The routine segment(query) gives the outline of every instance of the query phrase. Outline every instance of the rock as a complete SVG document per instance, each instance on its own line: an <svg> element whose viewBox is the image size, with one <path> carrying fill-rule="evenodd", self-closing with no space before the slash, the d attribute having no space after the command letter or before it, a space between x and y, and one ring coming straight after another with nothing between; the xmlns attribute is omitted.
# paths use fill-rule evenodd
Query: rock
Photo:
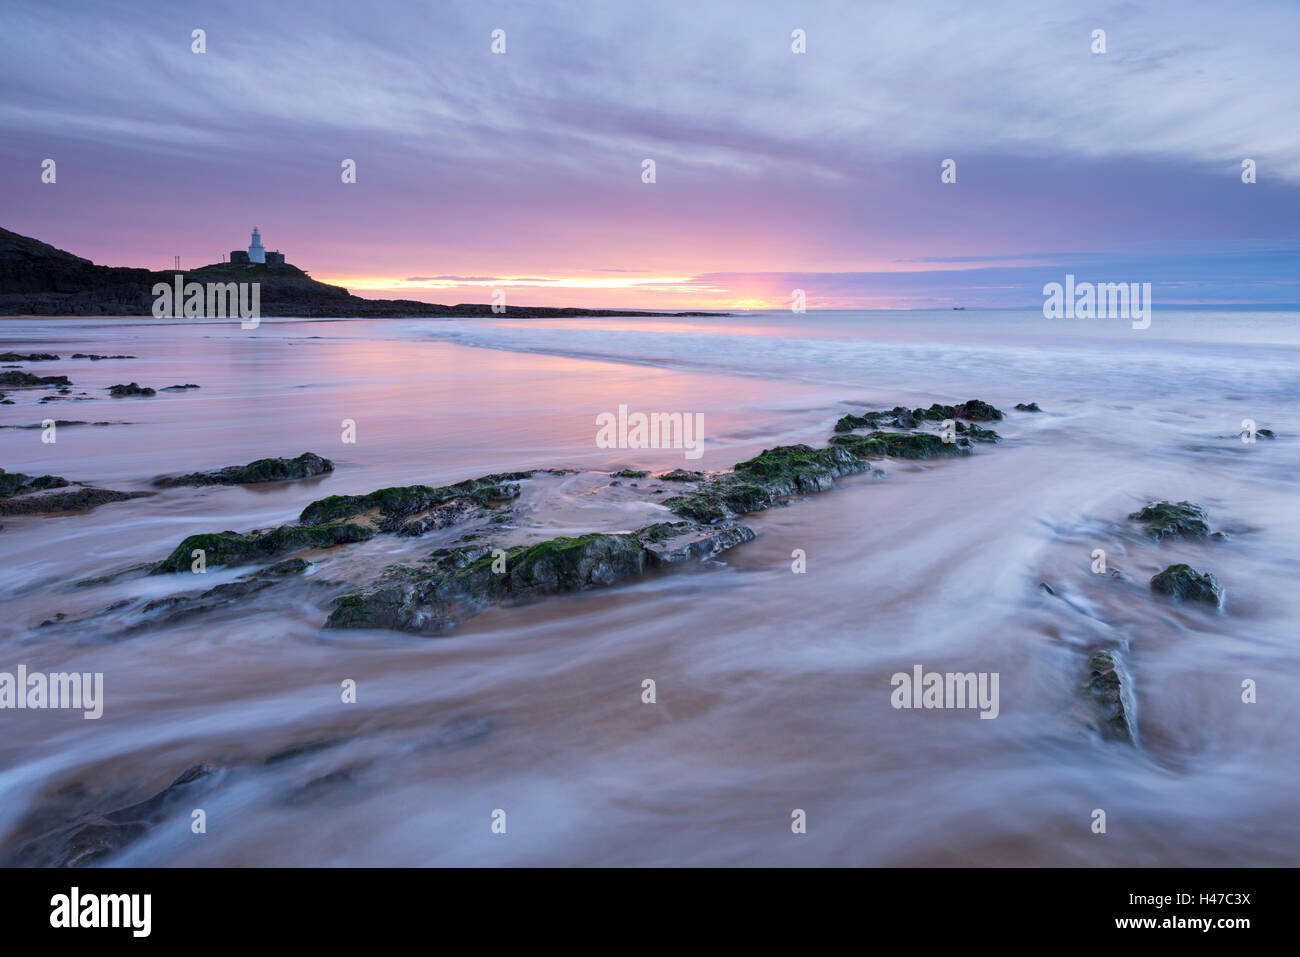
<svg viewBox="0 0 1300 957"><path fill-rule="evenodd" d="M1199 506L1185 501L1174 504L1167 502L1151 503L1139 511L1130 514L1128 518L1145 524L1148 535L1157 541L1172 537L1203 538L1209 534L1206 510Z"/></svg>
<svg viewBox="0 0 1300 957"><path fill-rule="evenodd" d="M66 479L57 476L47 475L36 477L31 477L21 473L8 473L0 468L0 499L46 489L66 487L70 484Z"/></svg>
<svg viewBox="0 0 1300 957"><path fill-rule="evenodd" d="M991 421L1000 420L1004 417L1002 412L984 401L977 399L972 399L958 405L954 409L954 415L946 417L953 418L961 418L970 421Z"/></svg>
<svg viewBox="0 0 1300 957"><path fill-rule="evenodd" d="M496 561L489 549L455 550L434 562L432 572L404 570L370 590L339 597L325 625L330 628L384 628L427 634L442 634L491 605L506 602L514 603L550 595L611 585L642 573L646 559L642 543L634 535L593 533L572 538L563 537L505 550L504 573L492 570Z"/></svg>
<svg viewBox="0 0 1300 957"><path fill-rule="evenodd" d="M969 454L971 449L970 441L962 437L951 443L944 442L942 436L930 433L905 433L874 431L865 436L856 434L833 436L830 441L833 445L843 448L858 457L885 457L919 459Z"/></svg>
<svg viewBox="0 0 1300 957"><path fill-rule="evenodd" d="M1032 402L1027 404L1023 403L1016 404L1014 408L1019 411L1025 412L1036 413L1042 411L1036 402Z"/></svg>
<svg viewBox="0 0 1300 957"><path fill-rule="evenodd" d="M55 354L42 353L22 354L11 352L0 353L0 362L12 363L17 362L26 362L49 361L57 360L61 357Z"/></svg>
<svg viewBox="0 0 1300 957"><path fill-rule="evenodd" d="M161 391L178 391L194 389L199 389L200 385L189 383L182 385L175 385L168 387L164 387Z"/></svg>
<svg viewBox="0 0 1300 957"><path fill-rule="evenodd" d="M369 527L339 522L312 526L282 526L269 530L244 534L228 531L217 533L192 535L183 540L171 554L150 569L150 574L189 572L194 560L191 552L202 549L207 566L223 565L232 566L254 562L301 549L319 549L364 541L374 536L375 530Z"/></svg>
<svg viewBox="0 0 1300 957"><path fill-rule="evenodd" d="M518 487L506 484L530 478L533 473L528 471L490 475L443 487L432 487L420 485L381 489L366 495L334 495L311 503L301 513L299 521L305 524L317 524L350 518L376 508L384 519L380 530L396 530L410 517L456 498L468 496L486 504L518 495Z"/></svg>
<svg viewBox="0 0 1300 957"><path fill-rule="evenodd" d="M50 386L71 386L69 378L61 375L51 376L38 376L22 371L12 371L0 373L0 386L23 387Z"/></svg>
<svg viewBox="0 0 1300 957"><path fill-rule="evenodd" d="M1199 572L1185 564L1175 564L1166 568L1151 579L1150 586L1153 591L1170 596L1179 601L1199 601L1209 603L1218 607L1222 605L1224 592L1222 586L1213 574Z"/></svg>
<svg viewBox="0 0 1300 957"><path fill-rule="evenodd" d="M851 432L855 429L868 428L875 429L879 427L881 418L888 416L886 412L865 412L860 415L847 414L837 421L834 427L834 432L839 433Z"/></svg>
<svg viewBox="0 0 1300 957"><path fill-rule="evenodd" d="M1255 432L1257 436L1269 439L1274 439L1275 435L1273 431L1265 428L1266 429L1259 429Z"/></svg>
<svg viewBox="0 0 1300 957"><path fill-rule="evenodd" d="M313 453L306 452L293 459L283 458L263 458L241 466L230 466L214 471L193 473L177 476L161 476L154 479L153 484L158 487L248 484L297 480L331 472L334 467L333 463Z"/></svg>
<svg viewBox="0 0 1300 957"><path fill-rule="evenodd" d="M702 472L678 468L676 469L662 473L656 477L663 481L686 482L694 482L703 480L705 476Z"/></svg>
<svg viewBox="0 0 1300 957"><path fill-rule="evenodd" d="M1093 708L1096 727L1104 738L1135 744L1137 739L1133 701L1127 672L1117 651L1100 650L1094 653L1088 661L1089 677L1084 686L1084 690Z"/></svg>
<svg viewBox="0 0 1300 957"><path fill-rule="evenodd" d="M138 357L127 355L105 355L74 353L71 358L76 359L88 359L94 361L98 361L112 359L116 360L129 359L134 359Z"/></svg>
<svg viewBox="0 0 1300 957"><path fill-rule="evenodd" d="M638 470L627 468L617 472L612 473L613 477L622 478L645 478L650 475L649 471Z"/></svg>
<svg viewBox="0 0 1300 957"><path fill-rule="evenodd" d="M649 566L660 567L678 565L691 561L705 561L724 551L754 539L756 534L746 526L703 527L689 522L676 522L651 525L634 533L643 544Z"/></svg>
<svg viewBox="0 0 1300 957"><path fill-rule="evenodd" d="M88 511L103 504L149 496L148 492L126 492L82 486L66 491L46 491L22 495L0 501L0 515L22 515Z"/></svg>
<svg viewBox="0 0 1300 957"><path fill-rule="evenodd" d="M142 837L173 814L186 814L195 805L195 800L213 785L219 769L210 764L200 763L189 767L164 788L145 801L97 816L67 814L71 821L45 831L51 812L44 807L33 823L19 827L20 832L41 828L40 832L21 846L8 864L23 867L79 867L98 862ZM81 789L66 789L77 796Z"/></svg>
<svg viewBox="0 0 1300 957"><path fill-rule="evenodd" d="M133 396L148 397L156 395L156 390L146 387L140 387L135 381L125 385L121 384L111 386L107 389L112 397L129 397Z"/></svg>
<svg viewBox="0 0 1300 957"><path fill-rule="evenodd" d="M1001 437L994 430L981 428L980 426L973 424L966 430L966 435L973 441L988 443L997 443L1001 441Z"/></svg>
<svg viewBox="0 0 1300 957"><path fill-rule="evenodd" d="M894 424L898 427L912 429L917 427L917 416L912 410L902 409L895 415ZM922 415L924 414L922 409Z"/></svg>

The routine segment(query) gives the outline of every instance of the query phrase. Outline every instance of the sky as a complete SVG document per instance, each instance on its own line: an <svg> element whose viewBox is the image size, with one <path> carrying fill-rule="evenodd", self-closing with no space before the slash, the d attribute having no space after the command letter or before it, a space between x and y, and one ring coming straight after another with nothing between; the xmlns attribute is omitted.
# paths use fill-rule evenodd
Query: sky
<svg viewBox="0 0 1300 957"><path fill-rule="evenodd" d="M499 288L507 304L672 309L785 308L800 288L809 308L1040 307L1047 281L1152 282L1155 304L1300 304L1300 2L1268 0L1242 5L1180 0L1088 4L1047 0L775 3L762 0L515 2L82 2L6 0L0 37L0 225L106 265L197 267L248 245L251 228L314 277L368 297L487 303ZM40 181L45 158L56 160L56 182ZM1256 183L1241 182L1245 159L1254 160ZM205 53L193 52L193 30L205 30ZM794 53L792 31L803 30L807 52ZM342 164L356 162L356 182L343 183ZM493 31L504 30L505 53L493 53ZM954 161L956 182L942 182L944 160ZM1094 30L1105 30L1105 53L1094 52ZM654 160L654 183L643 182L643 161Z"/></svg>

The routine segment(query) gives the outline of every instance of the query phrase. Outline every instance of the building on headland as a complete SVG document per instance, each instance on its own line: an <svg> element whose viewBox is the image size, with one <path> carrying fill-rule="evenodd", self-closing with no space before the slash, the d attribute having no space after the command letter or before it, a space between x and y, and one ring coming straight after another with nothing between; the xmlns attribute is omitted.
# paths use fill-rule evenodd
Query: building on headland
<svg viewBox="0 0 1300 957"><path fill-rule="evenodd" d="M285 261L284 254L278 251L267 251L263 248L259 229L254 226L251 242L246 252L242 250L235 250L230 253L230 264L250 264L283 265Z"/></svg>

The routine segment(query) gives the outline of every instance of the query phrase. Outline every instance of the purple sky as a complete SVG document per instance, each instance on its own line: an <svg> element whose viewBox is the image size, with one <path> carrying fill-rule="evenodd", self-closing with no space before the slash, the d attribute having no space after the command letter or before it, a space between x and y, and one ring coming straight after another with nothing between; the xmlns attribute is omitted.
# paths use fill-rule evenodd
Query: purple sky
<svg viewBox="0 0 1300 957"><path fill-rule="evenodd" d="M1300 303L1300 4L999 2L799 3L728 2L578 3L75 3L8 1L0 41L0 225L106 264L169 267L175 254L192 267L246 245L253 224L295 264L365 295L481 303L503 287L510 303L669 307L779 306L801 287L811 307L1039 305L1042 285L1072 271L1082 280L1153 282L1156 302ZM41 160L57 161L57 183L41 183ZM791 30L806 30L807 53L791 53ZM341 183L342 160L357 161L357 183ZM957 183L940 183L940 164L956 160ZM1256 161L1258 183L1240 182L1244 158ZM491 32L506 30L506 53L491 53ZM193 29L206 29L206 53L191 52ZM1093 30L1106 30L1106 54L1091 53ZM657 163L655 184L640 181L645 158Z"/></svg>

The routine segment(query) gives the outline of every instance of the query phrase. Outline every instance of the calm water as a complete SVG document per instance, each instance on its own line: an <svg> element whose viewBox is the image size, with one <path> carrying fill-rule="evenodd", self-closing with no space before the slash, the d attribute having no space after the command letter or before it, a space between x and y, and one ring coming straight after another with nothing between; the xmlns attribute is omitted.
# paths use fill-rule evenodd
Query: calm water
<svg viewBox="0 0 1300 957"><path fill-rule="evenodd" d="M1158 313L1144 332L1120 320L1051 322L1034 313L751 314L726 319L513 321L267 321L250 333L233 324L128 320L3 321L0 350L134 354L135 360L27 364L33 372L65 374L93 400L36 404L42 392L11 392L0 425L32 425L47 417L130 424L62 428L52 446L36 430L0 429L0 467L133 490L157 475L314 451L337 462L328 477L272 487L179 489L62 518L5 518L0 533L0 670L104 672L107 704L99 722L75 712L0 712L0 853L8 853L23 822L71 783L113 808L145 798L197 760L227 769L203 801L209 833L194 836L183 812L110 861L122 864L1037 864L1132 865L1295 864L1300 856L1300 694L1300 524L1295 478L1300 468L1300 314ZM483 614L449 639L319 629L328 610L311 584L177 627L123 638L107 627L36 628L57 612L80 618L124 598L193 589L189 576L135 577L81 589L75 581L163 557L188 533L283 524L316 497L535 466L723 468L776 443L822 444L845 410L975 398L1006 408L1034 400L1046 411L995 424L1005 441L958 462L884 464L887 477L844 479L835 491L746 519L760 536L715 568L646 579L630 587ZM1142 747L1107 744L1088 733L1077 703L1089 647L1127 645ZM680 452L596 449L594 416L617 408L704 413L707 452L692 464ZM892 709L890 676L919 664L927 670L1000 673L1000 715ZM1156 545L1123 518L1151 498L1199 501L1228 541ZM1144 583L1162 566L1184 560L1221 578L1228 598L1221 613L1156 601ZM574 475L532 494L532 520L559 535L593 526L588 477ZM203 388L144 399L103 399L105 386L132 381L156 387L193 382ZM420 547L386 540L364 546L381 564ZM1247 446L1236 436L1245 417L1279 436ZM1132 583L1090 574L1095 547ZM314 742L329 746L267 765L267 755ZM807 811L808 834L791 834L791 809ZM1092 809L1108 812L1108 834L1090 833ZM656 679L659 703L641 704L642 679ZM340 704L339 683L357 681L357 704ZM1240 702L1244 678L1258 683L1258 704ZM342 419L357 422L356 445L340 442ZM489 829L496 808L508 812L507 835ZM807 574L791 573L792 550L807 552ZM242 570L209 572L208 587Z"/></svg>

